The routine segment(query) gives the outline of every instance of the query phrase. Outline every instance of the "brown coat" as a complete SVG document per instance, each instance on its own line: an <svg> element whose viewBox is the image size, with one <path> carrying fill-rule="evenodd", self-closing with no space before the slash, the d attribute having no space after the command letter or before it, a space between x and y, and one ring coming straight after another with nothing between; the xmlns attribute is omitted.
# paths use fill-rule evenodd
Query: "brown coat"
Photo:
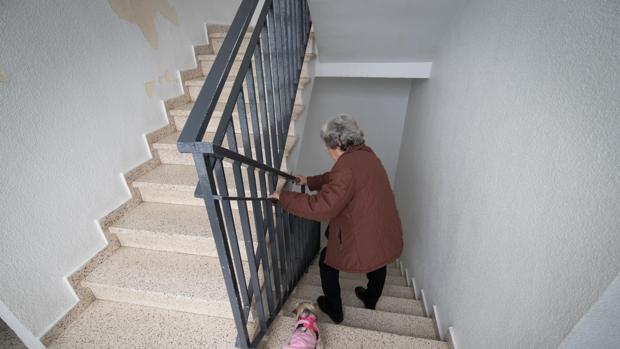
<svg viewBox="0 0 620 349"><path fill-rule="evenodd" d="M368 146L362 145L349 148L336 162L331 171L319 176L308 177L308 188L320 191L315 195L287 192L280 193L280 204L285 210L302 217L319 221L331 220L325 263L332 267L346 272L365 273L375 270L395 260L401 255L403 247L402 228L395 201L386 172L380 160Z"/></svg>

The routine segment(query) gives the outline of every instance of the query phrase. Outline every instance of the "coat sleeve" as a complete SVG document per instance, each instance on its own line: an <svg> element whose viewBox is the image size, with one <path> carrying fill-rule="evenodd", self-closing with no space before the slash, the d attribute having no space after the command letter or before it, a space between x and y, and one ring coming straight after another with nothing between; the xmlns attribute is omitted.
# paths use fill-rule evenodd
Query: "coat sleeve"
<svg viewBox="0 0 620 349"><path fill-rule="evenodd" d="M330 172L326 172L322 174L315 176L311 176L307 177L307 184L310 191L317 191L321 189L321 187L329 181L329 176Z"/></svg>
<svg viewBox="0 0 620 349"><path fill-rule="evenodd" d="M328 182L322 186L318 194L312 195L290 192L281 192L279 201L281 206L287 211L299 216L309 219L320 221L330 219L338 215L353 197L353 181L351 169L344 168L343 169L333 170L329 173Z"/></svg>

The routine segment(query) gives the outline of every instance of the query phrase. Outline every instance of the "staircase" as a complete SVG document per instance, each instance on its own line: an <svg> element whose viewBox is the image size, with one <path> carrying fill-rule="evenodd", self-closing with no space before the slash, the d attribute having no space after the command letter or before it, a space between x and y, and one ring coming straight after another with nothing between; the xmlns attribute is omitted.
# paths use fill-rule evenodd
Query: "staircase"
<svg viewBox="0 0 620 349"><path fill-rule="evenodd" d="M96 299L47 347L59 348L234 348L237 335L215 245L203 200L194 196L197 182L196 170L191 155L177 151L177 140L193 107L198 92L205 80L214 58L226 34L226 26L209 26L209 46L195 48L199 69L182 72L186 94L166 102L170 125L155 133L150 144L155 159L144 166L145 170L130 183L136 204L108 228L110 235L120 243L120 247L101 263L80 283ZM205 141L211 141L224 106L220 102L205 136ZM298 141L291 126L285 147L289 152ZM294 109L295 120L304 111L304 105L297 99ZM304 88L311 81L307 75L302 78ZM306 56L305 63L314 58L310 51ZM236 193L233 183L229 183L230 193ZM235 125L239 122L238 115L233 114ZM241 248L243 261L248 259ZM230 91L224 91L222 101ZM233 172L228 166L224 171Z"/></svg>
<svg viewBox="0 0 620 349"><path fill-rule="evenodd" d="M367 281L365 275L340 272L344 319L343 323L335 324L324 313L319 313L319 326L322 336L322 341L325 348L342 348L427 349L449 349L448 343L439 340L433 320L425 315L420 301L415 299L413 289L408 286L396 264L388 265L387 277L383 294L374 310L365 309L362 303L354 294L354 287L365 286ZM315 303L318 296L322 295L318 265L316 261L302 279L281 313L272 325L266 347L270 349L279 349L289 338L297 320L291 312L299 302L308 302Z"/></svg>
<svg viewBox="0 0 620 349"><path fill-rule="evenodd" d="M199 95L202 86L226 35L226 26L209 26L210 45L194 49L199 68L182 72L185 95L165 102L170 124L148 137L154 158L134 171L128 182L134 195L131 201L109 217L104 227L111 243L103 258L93 260L77 290L87 307L49 344L49 348L235 348L240 338L238 334L239 323L231 306L227 282L203 199L194 196L198 179L192 155L178 152L177 142ZM345 321L337 325L321 314L319 321L325 348L448 348L448 344L439 340L432 320L424 315L421 305L396 266L390 265L384 293L375 310L366 310L353 293L353 287L365 285L365 276L341 273ZM313 302L322 294L316 261L307 271L270 325L260 345L265 348L280 348L291 334L295 321L290 312L299 301ZM217 131L235 75L231 72L205 132L203 142L211 142ZM306 63L314 57L309 43L294 101L292 123L304 111L304 102L299 91L311 82ZM256 313L256 304L252 303L247 325L250 336L260 331ZM239 113L232 112L237 144L244 145ZM284 150L285 157L297 142L293 127L289 127ZM230 196L251 196L250 192L238 193L235 181L226 182ZM231 208L237 216L242 209L253 215L252 206L231 202ZM229 179L233 177L234 167L222 161L223 171ZM251 218L254 251L257 243L255 221ZM240 248L240 259L246 263L249 259L244 248ZM249 285L250 273L242 262L245 271L245 285ZM243 52L241 48L234 64L239 64ZM243 234L238 234L239 245L244 247ZM265 279L258 274L260 287L264 287ZM242 232L241 223L237 220L234 225ZM282 161L282 171L286 170L286 161ZM236 150L243 155L245 149L241 147ZM244 177L245 189L249 178ZM225 139L221 146L228 146ZM257 155L252 148L253 159Z"/></svg>

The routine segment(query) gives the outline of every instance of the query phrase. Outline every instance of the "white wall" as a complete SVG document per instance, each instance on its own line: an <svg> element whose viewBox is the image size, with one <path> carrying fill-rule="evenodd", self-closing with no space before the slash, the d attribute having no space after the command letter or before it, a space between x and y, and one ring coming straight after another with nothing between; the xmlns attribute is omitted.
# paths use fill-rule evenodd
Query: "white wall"
<svg viewBox="0 0 620 349"><path fill-rule="evenodd" d="M617 347L620 342L620 273L618 275L604 293L577 324L562 342L558 349L606 348L612 348Z"/></svg>
<svg viewBox="0 0 620 349"><path fill-rule="evenodd" d="M160 100L182 94L176 71L195 67L192 45L205 43L204 22L229 23L240 1L170 0L173 10L163 10L171 19L154 12L150 15L155 21L157 48L153 47L137 25L119 17L107 1L28 1L0 0L0 69L6 79L0 79L1 149L0 240L0 299L24 326L36 336L40 336L75 304L77 299L65 278L91 258L106 242L95 221L130 198L121 174L149 159L150 155L143 135L167 124ZM135 8L164 5L166 0L136 3ZM148 93L145 83L152 81L152 92ZM114 3L128 4L130 0L115 0Z"/></svg>
<svg viewBox="0 0 620 349"><path fill-rule="evenodd" d="M477 0L469 2L458 22L454 25L434 63L431 80L413 84L402 144L395 189L406 232L405 263L431 304L438 304L443 333L452 324L461 348L555 348L620 270L620 98L620 8L617 1L511 1Z"/></svg>
<svg viewBox="0 0 620 349"><path fill-rule="evenodd" d="M452 20L459 12L464 0L383 0L379 1L343 0L308 0L315 29L322 62L430 62L441 44L440 40Z"/></svg>
<svg viewBox="0 0 620 349"><path fill-rule="evenodd" d="M393 181L399 155L399 149L410 87L410 80L400 79L335 78L315 78L313 90L311 98L297 165L295 173L310 175L320 174L332 168L333 164L319 135L320 128L328 120L340 113L348 113L356 119L364 131L367 145L371 147L382 161L391 181Z"/></svg>

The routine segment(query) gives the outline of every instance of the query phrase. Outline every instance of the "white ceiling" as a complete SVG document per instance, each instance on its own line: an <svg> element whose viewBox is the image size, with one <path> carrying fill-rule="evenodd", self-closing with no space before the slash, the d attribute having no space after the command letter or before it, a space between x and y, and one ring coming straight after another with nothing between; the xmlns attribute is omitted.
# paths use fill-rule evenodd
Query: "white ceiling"
<svg viewBox="0 0 620 349"><path fill-rule="evenodd" d="M461 9L464 0L379 0L375 1L353 0L309 0L321 62L413 62L432 61L443 35Z"/></svg>

